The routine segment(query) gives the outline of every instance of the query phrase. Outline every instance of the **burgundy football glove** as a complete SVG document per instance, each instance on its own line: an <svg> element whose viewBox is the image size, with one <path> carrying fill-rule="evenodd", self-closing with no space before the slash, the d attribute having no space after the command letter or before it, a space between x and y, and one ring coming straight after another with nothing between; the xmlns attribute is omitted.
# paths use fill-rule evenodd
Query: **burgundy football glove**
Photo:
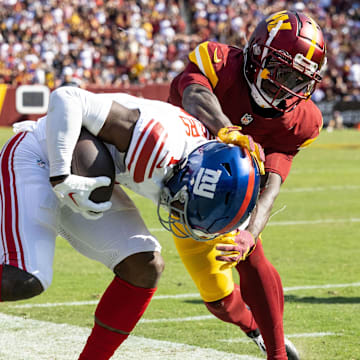
<svg viewBox="0 0 360 360"><path fill-rule="evenodd" d="M216 260L226 262L238 264L241 261L245 260L248 255L255 249L256 243L254 236L248 231L244 230L237 230L223 236L226 237L225 242L229 242L231 240L231 243L226 243L217 245L216 248L217 250L221 251L221 255L216 256ZM229 237L233 237L230 240ZM221 238L219 240L221 243Z"/></svg>

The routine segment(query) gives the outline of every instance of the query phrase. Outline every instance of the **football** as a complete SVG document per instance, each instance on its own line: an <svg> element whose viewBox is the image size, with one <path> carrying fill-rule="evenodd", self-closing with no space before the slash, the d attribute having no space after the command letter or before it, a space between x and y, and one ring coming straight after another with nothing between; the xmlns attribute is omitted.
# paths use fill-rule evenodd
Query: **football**
<svg viewBox="0 0 360 360"><path fill-rule="evenodd" d="M106 187L100 187L96 189L91 193L89 198L96 203L108 201L111 197L115 180L115 166L109 150L101 140L82 127L81 132L73 153L71 168L71 172L76 175L87 177L108 176L111 180L111 184Z"/></svg>

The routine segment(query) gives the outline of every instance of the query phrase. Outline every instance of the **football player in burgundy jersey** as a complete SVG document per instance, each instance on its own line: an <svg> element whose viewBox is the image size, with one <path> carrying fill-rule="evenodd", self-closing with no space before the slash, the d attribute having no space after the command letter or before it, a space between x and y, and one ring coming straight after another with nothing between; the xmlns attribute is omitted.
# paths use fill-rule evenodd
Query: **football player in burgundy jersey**
<svg viewBox="0 0 360 360"><path fill-rule="evenodd" d="M282 11L265 18L257 26L244 50L231 46L209 41L200 44L189 55L189 64L172 82L168 102L180 106L203 122L213 134L217 134L220 128L236 125L241 126L241 133L250 135L263 146L265 153L265 173L262 177L262 191L244 235L249 234L258 240L268 221L273 204L289 172L293 158L301 148L305 147L317 138L322 126L322 115L310 97L321 78L326 62L326 51L322 31L315 21L304 14ZM204 245L190 240L186 243L175 238L176 245L185 265L198 287L204 301L210 311L221 320L237 325L264 350L264 340L268 359L276 360L299 359L297 351L287 339L284 344L283 319L283 291L279 274L265 256L259 240L255 250L246 259L235 264L240 277L240 287L234 284L230 273L226 281L222 270L215 276L216 263L208 264L207 271L200 272L191 253L197 252L196 248ZM213 274L210 281L208 273ZM251 308L249 312L245 303ZM210 250L203 248L204 253Z"/></svg>

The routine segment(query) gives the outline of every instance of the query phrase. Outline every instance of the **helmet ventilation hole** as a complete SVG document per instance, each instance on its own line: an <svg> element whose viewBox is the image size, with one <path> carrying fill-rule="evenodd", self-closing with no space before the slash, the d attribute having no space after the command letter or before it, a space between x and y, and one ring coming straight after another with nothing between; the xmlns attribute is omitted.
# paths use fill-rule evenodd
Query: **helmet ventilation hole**
<svg viewBox="0 0 360 360"><path fill-rule="evenodd" d="M231 168L229 163L223 163L221 164L222 166L227 172L229 176L232 176L232 173Z"/></svg>

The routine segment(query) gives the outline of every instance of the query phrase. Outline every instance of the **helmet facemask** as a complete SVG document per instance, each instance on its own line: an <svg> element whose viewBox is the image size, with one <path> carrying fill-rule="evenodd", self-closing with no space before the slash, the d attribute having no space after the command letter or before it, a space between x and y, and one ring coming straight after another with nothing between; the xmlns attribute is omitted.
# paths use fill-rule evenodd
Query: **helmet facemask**
<svg viewBox="0 0 360 360"><path fill-rule="evenodd" d="M215 238L220 234L208 234L196 229L192 229L188 221L188 216L187 212L189 199L189 193L185 185L180 191L173 196L171 196L170 190L165 186L161 191L157 209L158 218L161 224L166 230L171 232L179 238L186 238L190 237L198 241L207 241ZM165 209L162 213L161 207Z"/></svg>
<svg viewBox="0 0 360 360"><path fill-rule="evenodd" d="M283 50L279 50L263 45L254 44L252 51L246 55L251 57L251 62L257 66L254 75L254 81L250 85L253 97L256 103L260 106L266 108L274 108L282 112L291 110L302 100L309 99L314 90L316 83L320 83L322 75L318 69L318 64L307 59L302 54L298 54L293 58ZM262 53L261 63L257 59L258 57L253 55Z"/></svg>

